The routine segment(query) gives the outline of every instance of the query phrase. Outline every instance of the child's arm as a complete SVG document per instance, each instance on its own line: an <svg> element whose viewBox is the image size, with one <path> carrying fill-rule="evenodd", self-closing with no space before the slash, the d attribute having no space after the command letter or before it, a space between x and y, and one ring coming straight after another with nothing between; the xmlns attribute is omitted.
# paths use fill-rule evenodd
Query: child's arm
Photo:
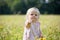
<svg viewBox="0 0 60 40"><path fill-rule="evenodd" d="M40 37L43 38L42 31L40 29L40 21L39 23L39 27Z"/></svg>
<svg viewBox="0 0 60 40"><path fill-rule="evenodd" d="M26 36L27 32L26 34L26 28L24 26L24 29L23 40L26 40Z"/></svg>
<svg viewBox="0 0 60 40"><path fill-rule="evenodd" d="M28 40L30 35L29 36L31 24L32 23L26 22L25 26L26 30L26 36L27 40Z"/></svg>
<svg viewBox="0 0 60 40"><path fill-rule="evenodd" d="M40 31L40 38L44 38L43 37L41 30Z"/></svg>
<svg viewBox="0 0 60 40"><path fill-rule="evenodd" d="M28 29L25 27L24 26L24 31L23 40L28 40L29 39L29 35L30 29Z"/></svg>

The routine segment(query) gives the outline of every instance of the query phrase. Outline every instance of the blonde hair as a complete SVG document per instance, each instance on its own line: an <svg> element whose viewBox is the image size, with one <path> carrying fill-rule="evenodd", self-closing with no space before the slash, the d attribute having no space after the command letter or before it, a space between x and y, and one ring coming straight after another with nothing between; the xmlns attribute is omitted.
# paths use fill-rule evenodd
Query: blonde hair
<svg viewBox="0 0 60 40"><path fill-rule="evenodd" d="M37 12L38 16L38 19L40 14L40 13L38 8L34 7L30 8L27 10L26 16L26 20L28 20L28 17L29 15L33 10Z"/></svg>

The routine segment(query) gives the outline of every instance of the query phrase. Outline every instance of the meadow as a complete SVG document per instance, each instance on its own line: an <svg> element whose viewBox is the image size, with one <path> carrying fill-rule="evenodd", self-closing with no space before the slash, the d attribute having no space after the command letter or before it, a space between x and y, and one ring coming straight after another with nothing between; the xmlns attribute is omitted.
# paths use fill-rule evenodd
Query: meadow
<svg viewBox="0 0 60 40"><path fill-rule="evenodd" d="M0 15L0 40L22 40L23 36L24 29L25 15ZM40 20L40 28L43 34L44 38L46 38L46 40L60 40L60 15L40 15L39 22Z"/></svg>

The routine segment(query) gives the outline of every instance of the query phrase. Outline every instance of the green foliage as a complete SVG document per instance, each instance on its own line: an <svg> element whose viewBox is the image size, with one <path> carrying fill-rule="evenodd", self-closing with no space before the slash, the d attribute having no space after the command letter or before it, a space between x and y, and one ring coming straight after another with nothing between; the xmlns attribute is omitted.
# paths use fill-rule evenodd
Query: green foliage
<svg viewBox="0 0 60 40"><path fill-rule="evenodd" d="M11 11L9 7L8 8L8 4L4 1L0 1L0 14L10 14Z"/></svg>
<svg viewBox="0 0 60 40"><path fill-rule="evenodd" d="M59 11L60 9L59 8L60 8L60 5L59 5L59 0L48 0L49 2L46 3L46 1L45 0L0 0L0 14L11 14L12 13L12 14L15 14L15 13L18 14L18 13L20 14L21 13L22 14L22 13L25 14L28 8L35 7L39 8L39 10L41 11L41 14L60 14L60 12ZM19 13L19 12L21 12ZM1 10L2 10L2 11Z"/></svg>

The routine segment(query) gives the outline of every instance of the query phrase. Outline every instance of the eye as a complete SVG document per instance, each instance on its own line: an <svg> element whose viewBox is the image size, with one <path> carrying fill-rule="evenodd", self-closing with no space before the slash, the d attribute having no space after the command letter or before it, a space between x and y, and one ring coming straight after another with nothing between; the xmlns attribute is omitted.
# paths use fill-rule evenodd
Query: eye
<svg viewBox="0 0 60 40"><path fill-rule="evenodd" d="M31 15L33 15L32 13Z"/></svg>
<svg viewBox="0 0 60 40"><path fill-rule="evenodd" d="M37 16L37 14L30 14L32 17L33 15Z"/></svg>
<svg viewBox="0 0 60 40"><path fill-rule="evenodd" d="M34 15L37 16L37 14Z"/></svg>

